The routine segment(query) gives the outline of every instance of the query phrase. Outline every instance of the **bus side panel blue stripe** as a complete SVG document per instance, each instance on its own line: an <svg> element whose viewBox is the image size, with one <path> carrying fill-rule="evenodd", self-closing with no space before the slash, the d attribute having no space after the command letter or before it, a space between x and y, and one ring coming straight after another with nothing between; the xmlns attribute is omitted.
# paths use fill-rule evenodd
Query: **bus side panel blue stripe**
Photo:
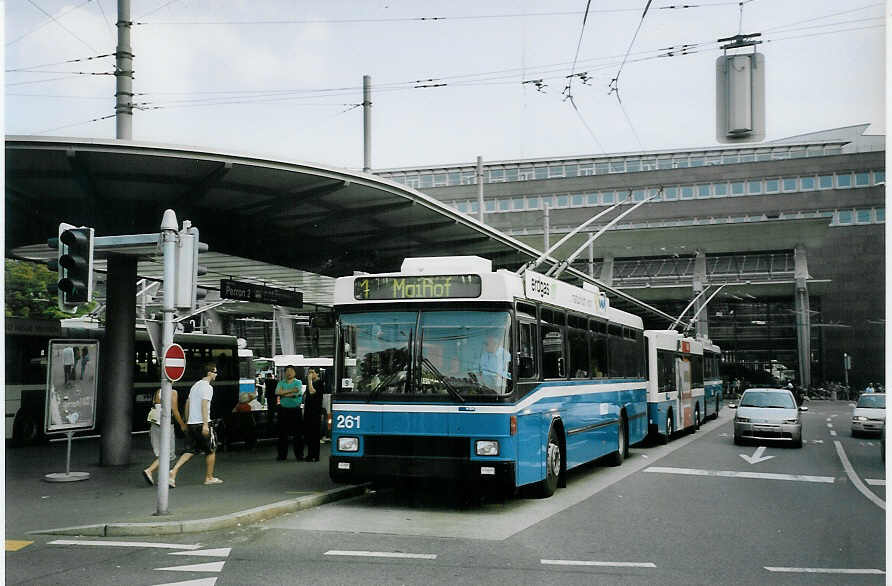
<svg viewBox="0 0 892 586"><path fill-rule="evenodd" d="M517 416L517 450L516 485L519 486L543 480L545 470L544 463L545 446L547 439L548 428L551 418L542 413L530 413Z"/></svg>

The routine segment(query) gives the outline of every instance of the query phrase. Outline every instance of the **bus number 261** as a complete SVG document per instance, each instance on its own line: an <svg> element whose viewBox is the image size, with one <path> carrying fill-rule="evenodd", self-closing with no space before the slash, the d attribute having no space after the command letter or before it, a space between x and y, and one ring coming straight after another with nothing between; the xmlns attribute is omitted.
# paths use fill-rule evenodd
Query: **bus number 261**
<svg viewBox="0 0 892 586"><path fill-rule="evenodd" d="M338 414L336 420L336 427L340 429L340 428L347 429L360 428L360 416L344 415Z"/></svg>

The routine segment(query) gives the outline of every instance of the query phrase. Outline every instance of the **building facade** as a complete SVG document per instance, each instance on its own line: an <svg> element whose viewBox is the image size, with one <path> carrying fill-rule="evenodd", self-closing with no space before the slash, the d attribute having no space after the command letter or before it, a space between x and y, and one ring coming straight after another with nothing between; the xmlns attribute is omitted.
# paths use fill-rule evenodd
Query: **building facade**
<svg viewBox="0 0 892 586"><path fill-rule="evenodd" d="M706 290L684 315L689 319L697 310L697 329L723 348L726 374L759 382L792 380L813 385L845 379L843 354L852 356L852 368L847 374L852 385L863 387L870 381L884 383L885 351L885 136L865 135L865 124L752 145L562 158L487 162L482 168L484 222L520 240L543 249L591 217L622 201L623 205L605 215L553 253L561 259L582 248L574 266L673 315L679 315L697 294ZM479 217L477 165L466 165L378 170L377 175L414 187L467 214ZM647 201L586 247L587 240L630 205Z"/></svg>

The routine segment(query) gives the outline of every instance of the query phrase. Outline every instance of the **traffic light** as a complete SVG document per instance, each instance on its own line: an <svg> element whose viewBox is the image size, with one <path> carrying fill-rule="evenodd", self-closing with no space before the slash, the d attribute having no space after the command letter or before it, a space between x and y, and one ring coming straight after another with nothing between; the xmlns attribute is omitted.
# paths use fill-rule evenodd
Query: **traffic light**
<svg viewBox="0 0 892 586"><path fill-rule="evenodd" d="M61 222L58 229L58 238L48 240L48 245L58 250L56 262L50 262L50 268L56 268L58 275L57 289L60 309L73 314L77 309L78 304L90 302L92 295L92 276L94 237L94 229L87 227L77 227Z"/></svg>

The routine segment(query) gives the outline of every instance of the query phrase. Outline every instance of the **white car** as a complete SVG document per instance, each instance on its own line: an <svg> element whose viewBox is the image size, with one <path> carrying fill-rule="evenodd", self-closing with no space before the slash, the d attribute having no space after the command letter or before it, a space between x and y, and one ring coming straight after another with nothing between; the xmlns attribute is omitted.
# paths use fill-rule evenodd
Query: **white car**
<svg viewBox="0 0 892 586"><path fill-rule="evenodd" d="M854 410L852 418L851 431L853 437L863 433L868 433L879 434L883 431L885 422L885 405L886 395L879 393L864 393L860 397Z"/></svg>

